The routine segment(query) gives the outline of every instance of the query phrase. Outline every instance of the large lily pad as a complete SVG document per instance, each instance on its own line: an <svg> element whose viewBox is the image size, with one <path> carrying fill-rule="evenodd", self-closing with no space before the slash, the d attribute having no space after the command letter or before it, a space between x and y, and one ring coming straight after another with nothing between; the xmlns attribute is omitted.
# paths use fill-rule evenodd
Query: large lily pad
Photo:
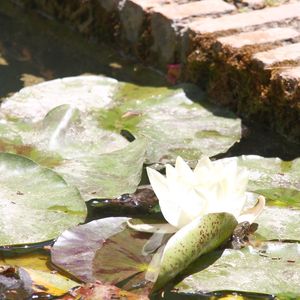
<svg viewBox="0 0 300 300"><path fill-rule="evenodd" d="M287 206L291 205L294 206L299 206L300 196L300 160L299 158L292 161L283 161L278 158L266 158L254 155L242 155L244 156L228 158L226 160L237 160L239 166L247 168L249 175L249 181L248 190L256 193L265 195L270 200L279 202L273 204Z"/></svg>
<svg viewBox="0 0 300 300"><path fill-rule="evenodd" d="M204 101L203 95L199 89L193 85L181 85L173 89L141 87L131 84L126 84L122 83L115 99L114 105L108 110L99 109L99 125L116 132L124 128L132 133L137 137L146 137L149 143L147 153L147 163L163 163L172 161L179 155L189 161L197 161L202 154L210 156L225 152L236 142L241 138L241 122L234 115L223 109L223 110Z"/></svg>
<svg viewBox="0 0 300 300"><path fill-rule="evenodd" d="M67 182L77 186L85 200L100 197L114 197L126 192L134 192L140 180L145 154L145 142L141 139L130 143L120 135L105 130L101 130L89 116L68 105L61 105L50 111L42 121L36 123L21 121L6 121L5 124L0 124L0 150L24 155L45 166L53 169L62 175Z"/></svg>
<svg viewBox="0 0 300 300"><path fill-rule="evenodd" d="M191 85L186 85L175 88L140 87L135 85L121 82L101 76L81 76L55 80L22 89L19 93L5 100L2 106L2 114L4 119L29 119L34 122L40 121L46 116L47 112L57 106L64 104L71 104L87 114L92 114L95 121L97 120L99 128L118 133L122 130L127 130L137 137L144 137L148 140L147 163L155 163L171 161L179 155L188 160L196 160L203 154L211 156L227 151L241 136L241 122L233 115L212 105L205 102L199 89ZM197 103L190 101L195 99Z"/></svg>
<svg viewBox="0 0 300 300"><path fill-rule="evenodd" d="M259 224L256 234L260 239L267 240L289 240L300 241L300 209L292 209L276 207L266 207L261 215L257 218L255 222Z"/></svg>
<svg viewBox="0 0 300 300"><path fill-rule="evenodd" d="M143 245L148 241L149 235L132 231L126 225L128 218L122 217L110 217L91 222L66 231L58 238L51 251L51 255L53 263L85 282L92 282L96 280L106 283L111 283L115 284L128 278L133 277L133 284L143 281L146 270L151 257L143 256L142 251Z"/></svg>
<svg viewBox="0 0 300 300"><path fill-rule="evenodd" d="M81 76L77 77L72 77L53 80L49 82L44 82L37 85L23 88L17 93L8 99L1 105L2 113L7 117L11 117L21 119L26 118L34 122L42 120L50 110L63 104L68 104L74 106L83 112L87 112L96 109L102 108L108 105L112 102L112 96L117 90L118 81L114 79L102 76Z"/></svg>
<svg viewBox="0 0 300 300"><path fill-rule="evenodd" d="M77 189L69 185L57 174L49 169L43 168L32 161L26 158L12 154L4 153L0 153L0 171L1 169L0 182L1 187L0 194L0 246L9 245L35 243L45 241L55 238L63 231L85 220L86 214L86 206Z"/></svg>
<svg viewBox="0 0 300 300"><path fill-rule="evenodd" d="M96 251L101 248L106 239L124 230L126 226L126 223L129 218L123 217L111 217L93 221L64 232L57 240L51 250L51 254L52 262L81 280L85 282L93 282L95 279L93 273L93 262Z"/></svg>
<svg viewBox="0 0 300 300"><path fill-rule="evenodd" d="M265 243L256 249L250 246L240 250L226 249L224 252L218 251L213 252L199 259L188 271L193 274L188 276L182 281L175 286L179 293L189 293L221 291L230 290L269 294L283 296L278 299L295 299L299 297L300 293L300 265L299 244ZM209 267L207 262L210 263Z"/></svg>
<svg viewBox="0 0 300 300"><path fill-rule="evenodd" d="M300 236L300 158L290 161L283 161L278 158L265 158L260 156L252 155L238 157L226 158L226 160L237 160L240 167L246 167L249 174L249 179L248 190L257 194L264 195L267 199L267 206L256 221L259 225L257 233L262 239L267 240L279 239L280 240L299 240Z"/></svg>

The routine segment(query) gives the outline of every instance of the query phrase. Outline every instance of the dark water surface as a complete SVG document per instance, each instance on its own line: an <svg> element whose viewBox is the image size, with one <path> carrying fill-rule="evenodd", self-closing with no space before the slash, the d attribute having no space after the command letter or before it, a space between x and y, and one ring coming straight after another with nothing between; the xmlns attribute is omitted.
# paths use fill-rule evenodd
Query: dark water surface
<svg viewBox="0 0 300 300"><path fill-rule="evenodd" d="M120 80L148 86L164 86L168 84L162 74L147 68L116 51L112 47L85 39L66 26L62 26L53 20L44 18L30 12L26 12L21 8L12 4L7 0L0 0L0 98L8 96L26 86L43 81L63 77L85 74L103 74ZM254 124L244 129L244 137L240 143L232 147L225 156L232 156L244 154L256 154L268 157L277 156L287 160L293 159L300 156L300 146L287 141L275 134ZM182 296L169 292L164 299L207 299L213 295L212 299L220 299L220 294L205 296ZM245 295L245 299L274 299L270 296Z"/></svg>

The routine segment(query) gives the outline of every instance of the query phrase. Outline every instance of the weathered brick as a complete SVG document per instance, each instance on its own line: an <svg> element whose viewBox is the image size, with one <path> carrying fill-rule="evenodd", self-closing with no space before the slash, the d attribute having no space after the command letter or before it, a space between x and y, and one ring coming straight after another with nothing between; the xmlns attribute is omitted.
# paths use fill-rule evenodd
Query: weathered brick
<svg viewBox="0 0 300 300"><path fill-rule="evenodd" d="M217 18L201 18L190 23L189 28L193 31L197 33L211 33L221 31L232 30L236 30L241 29L246 27L260 25L275 22L279 22L287 19L300 18L300 3L298 2L296 3L282 5L278 7L274 7L266 8L262 10L257 10L249 12L232 15L227 15Z"/></svg>
<svg viewBox="0 0 300 300"><path fill-rule="evenodd" d="M286 69L285 70L280 72L279 75L281 78L293 80L300 81L300 70L300 66L297 66L299 67L295 67ZM300 84L300 82L299 81L299 86Z"/></svg>
<svg viewBox="0 0 300 300"><path fill-rule="evenodd" d="M298 37L300 34L297 30L289 27L277 27L279 28L274 28L263 30L258 30L249 32L245 32L233 35L222 37L217 39L220 43L224 45L228 45L234 48L240 48L247 45L254 45L259 44L270 43L283 40L286 40Z"/></svg>
<svg viewBox="0 0 300 300"><path fill-rule="evenodd" d="M224 13L229 12L235 10L235 6L227 3L221 0L204 0L200 1L190 2L180 5L175 3L167 5L162 6L158 6L154 8L154 12L159 13L165 17L171 20L180 20L191 17L204 15L211 14Z"/></svg>
<svg viewBox="0 0 300 300"><path fill-rule="evenodd" d="M267 67L273 64L278 63L285 61L296 61L300 59L300 43L297 43L293 44L287 45L280 47L271 50L257 53L253 56L254 59L260 62L266 67Z"/></svg>

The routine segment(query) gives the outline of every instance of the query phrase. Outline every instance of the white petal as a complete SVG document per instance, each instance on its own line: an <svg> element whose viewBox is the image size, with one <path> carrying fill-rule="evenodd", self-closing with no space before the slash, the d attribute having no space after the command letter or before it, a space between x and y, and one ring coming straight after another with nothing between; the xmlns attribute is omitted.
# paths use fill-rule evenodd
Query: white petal
<svg viewBox="0 0 300 300"><path fill-rule="evenodd" d="M168 186L167 179L161 174L155 170L150 168L147 168L147 173L152 187L155 193L158 198L161 211L164 217L167 221L167 222L176 227L177 226L177 222L178 216L180 212L180 208L172 198L169 187Z"/></svg>
<svg viewBox="0 0 300 300"><path fill-rule="evenodd" d="M175 168L178 176L180 177L182 181L192 184L196 183L195 182L195 177L194 173L190 168L186 162L179 156L178 156L176 160Z"/></svg>
<svg viewBox="0 0 300 300"><path fill-rule="evenodd" d="M193 217L192 217L183 210L183 206L186 207L185 199L188 197L187 192L188 187L188 183L182 179L179 175L176 169L169 165L166 165L166 173L168 185L170 193L170 201L172 202L173 212L174 216L171 224L175 227L180 228L187 223L191 221Z"/></svg>
<svg viewBox="0 0 300 300"><path fill-rule="evenodd" d="M194 173L197 179L198 184L205 183L205 181L209 180L213 166L211 161L210 161L209 157L205 156L203 156L198 162L194 170Z"/></svg>
<svg viewBox="0 0 300 300"><path fill-rule="evenodd" d="M257 202L254 207L248 209L240 215L237 219L239 223L246 221L248 221L250 224L254 222L257 217L261 214L265 206L265 197L260 195L257 199Z"/></svg>
<svg viewBox="0 0 300 300"><path fill-rule="evenodd" d="M169 164L166 164L165 169L166 167L166 179L168 183L169 186L170 182L171 181L176 180L176 179L178 176L177 172L175 168Z"/></svg>
<svg viewBox="0 0 300 300"><path fill-rule="evenodd" d="M183 180L176 172L172 166L166 166L167 180L171 198L176 208L177 213L176 226L175 223L171 223L178 228L180 228L191 222L194 218L204 213L204 209L206 205L205 198L201 198L194 188L191 184Z"/></svg>
<svg viewBox="0 0 300 300"><path fill-rule="evenodd" d="M128 219L127 224L131 229L137 230L136 231L152 233L158 232L163 233L173 233L177 231L177 228L171 225L166 223L158 224L132 224L130 219L129 221Z"/></svg>

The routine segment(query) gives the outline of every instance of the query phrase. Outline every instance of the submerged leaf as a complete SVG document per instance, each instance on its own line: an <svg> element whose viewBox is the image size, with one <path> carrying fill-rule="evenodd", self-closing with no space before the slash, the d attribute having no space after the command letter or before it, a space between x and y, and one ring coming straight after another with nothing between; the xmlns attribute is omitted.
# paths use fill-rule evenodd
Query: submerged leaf
<svg viewBox="0 0 300 300"><path fill-rule="evenodd" d="M119 215L130 214L141 214L155 213L156 206L158 206L158 200L153 190L149 188L145 187L140 187L132 194L123 194L116 198L110 199L102 199L92 200L90 204L94 209L93 211L99 210L102 214L106 212L114 213L118 213Z"/></svg>
<svg viewBox="0 0 300 300"><path fill-rule="evenodd" d="M32 282L32 289L34 293L41 292L46 292L54 296L58 296L64 294L73 288L79 285L78 283L60 274L56 271L50 268L48 260L50 256L41 251L25 254L24 253L20 254L7 252L2 253L2 257L0 260L0 264L5 265L10 265L26 271L30 278Z"/></svg>
<svg viewBox="0 0 300 300"><path fill-rule="evenodd" d="M14 267L8 266L0 266L0 299L10 299L15 300L13 299L20 300L27 299L31 296L33 292L31 279L29 275L25 270L21 268L19 269Z"/></svg>
<svg viewBox="0 0 300 300"><path fill-rule="evenodd" d="M50 240L55 238L63 231L85 220L86 214L86 207L77 189L69 185L57 174L49 169L43 168L32 161L26 158L12 154L4 153L0 153L0 171L1 169L0 182L1 187L0 194L0 246L34 243Z"/></svg>
<svg viewBox="0 0 300 300"><path fill-rule="evenodd" d="M84 285L59 299L64 300L75 300L79 299L90 300L114 299L131 300L149 300L148 296L139 295L120 289L115 286L101 283L97 282L98 283L88 284Z"/></svg>
<svg viewBox="0 0 300 300"><path fill-rule="evenodd" d="M273 243L270 242L262 244L258 249L251 246L238 250L227 249L223 251L216 251L208 254L199 259L195 263L187 272L191 274L184 279L175 287L179 293L196 293L232 290L276 295L281 299L295 299L299 297L300 293L300 268L299 245L295 244Z"/></svg>

